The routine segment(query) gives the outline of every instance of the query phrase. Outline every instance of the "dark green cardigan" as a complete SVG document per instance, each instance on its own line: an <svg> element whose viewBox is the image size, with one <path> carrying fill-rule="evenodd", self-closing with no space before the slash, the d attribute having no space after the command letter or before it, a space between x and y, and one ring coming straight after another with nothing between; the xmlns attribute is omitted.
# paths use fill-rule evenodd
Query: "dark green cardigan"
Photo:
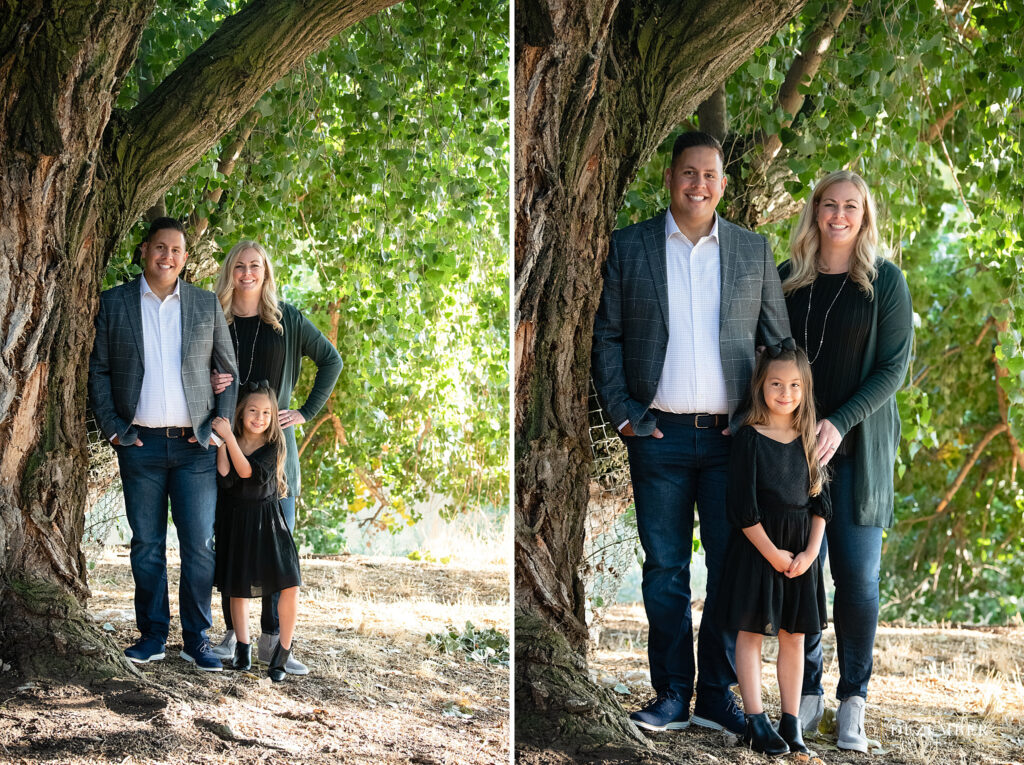
<svg viewBox="0 0 1024 765"><path fill-rule="evenodd" d="M324 335L292 305L283 302L279 304L282 313L282 324L285 343L285 358L282 372L278 403L280 409L288 409L294 387L300 373L302 356L310 358L317 368L312 389L304 403L297 409L308 423L312 420L328 400L343 366L339 353ZM301 480L295 431L295 426L284 429L287 456L285 467L290 496L297 497L301 491Z"/></svg>
<svg viewBox="0 0 1024 765"><path fill-rule="evenodd" d="M874 283L874 297L871 302L873 322L868 335L862 362L860 388L828 418L843 437L857 424L861 426L854 452L854 522L859 525L887 528L894 522L894 495L893 476L895 459L901 436L901 423L894 394L903 386L913 346L913 311L909 290L900 268L888 260L877 259L878 272ZM784 281L790 273L790 260L779 265L780 278Z"/></svg>

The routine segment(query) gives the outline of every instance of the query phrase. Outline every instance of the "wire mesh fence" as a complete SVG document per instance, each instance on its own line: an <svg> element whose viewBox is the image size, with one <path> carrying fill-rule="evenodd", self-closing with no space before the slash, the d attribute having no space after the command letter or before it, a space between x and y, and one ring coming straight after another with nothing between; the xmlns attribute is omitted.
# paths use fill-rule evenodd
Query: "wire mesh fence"
<svg viewBox="0 0 1024 765"><path fill-rule="evenodd" d="M634 510L632 506L632 493L626 449L614 424L608 422L599 404L592 381L588 398L589 429L593 459L585 527L584 558L581 573L585 588L587 607L587 621L592 638L596 639L602 609L615 602L624 577L637 563L641 554Z"/></svg>
<svg viewBox="0 0 1024 765"><path fill-rule="evenodd" d="M107 440L102 434L90 412L87 419L89 461L84 535L81 543L88 561L94 561L102 552L113 531L122 527L120 521L125 515L123 496L116 455Z"/></svg>

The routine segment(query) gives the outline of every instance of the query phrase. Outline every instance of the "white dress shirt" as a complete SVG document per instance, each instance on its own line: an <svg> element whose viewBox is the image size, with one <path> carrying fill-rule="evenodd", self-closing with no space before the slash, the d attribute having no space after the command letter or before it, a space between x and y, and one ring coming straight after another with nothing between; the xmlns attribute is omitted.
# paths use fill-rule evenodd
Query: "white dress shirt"
<svg viewBox="0 0 1024 765"><path fill-rule="evenodd" d="M670 210L665 217L667 281L669 312L668 323L669 337L662 374L651 407L665 412L726 414L728 410L728 400L719 344L721 281L719 229L717 213L711 232L693 244L681 233Z"/></svg>
<svg viewBox="0 0 1024 765"><path fill-rule="evenodd" d="M143 427L192 427L183 385L181 363L181 312L180 283L176 284L173 292L162 301L151 289L144 276L140 279L142 320L144 341L144 375L138 404L133 423Z"/></svg>

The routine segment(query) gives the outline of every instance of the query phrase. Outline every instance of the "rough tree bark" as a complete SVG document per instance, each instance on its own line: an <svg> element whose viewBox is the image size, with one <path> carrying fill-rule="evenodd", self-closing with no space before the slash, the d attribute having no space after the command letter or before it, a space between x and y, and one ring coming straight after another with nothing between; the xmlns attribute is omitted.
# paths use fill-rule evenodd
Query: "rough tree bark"
<svg viewBox="0 0 1024 765"><path fill-rule="evenodd" d="M623 195L637 171L674 127L706 99L745 58L800 9L804 0L774 3L721 0L710 2L583 0L529 0L516 6L515 93L515 388L516 506L515 510L516 730L518 741L546 745L556 740L584 750L610 745L643 745L611 693L597 688L587 678L583 587L580 578L590 459L586 403L592 323L601 288L600 270Z"/></svg>
<svg viewBox="0 0 1024 765"><path fill-rule="evenodd" d="M85 382L101 279L112 251L134 221L256 103L275 81L342 30L397 0L257 0L224 21L219 30L134 108L126 112L115 109L116 98L154 5L153 0L66 1L57 3L0 3L0 264L0 652L26 676L101 676L130 671L117 648L92 625L83 608L89 593L81 547L86 486Z"/></svg>

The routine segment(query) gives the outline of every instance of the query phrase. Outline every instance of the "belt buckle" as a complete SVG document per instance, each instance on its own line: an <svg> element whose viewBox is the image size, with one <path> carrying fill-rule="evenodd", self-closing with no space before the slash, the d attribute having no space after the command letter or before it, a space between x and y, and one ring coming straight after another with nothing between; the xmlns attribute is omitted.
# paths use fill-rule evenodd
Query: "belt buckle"
<svg viewBox="0 0 1024 765"><path fill-rule="evenodd" d="M180 427L166 427L165 430L165 436L170 439L176 439L183 436L184 432L184 429Z"/></svg>
<svg viewBox="0 0 1024 765"><path fill-rule="evenodd" d="M701 426L699 423L700 414L694 414L694 425L695 429L708 429L712 426Z"/></svg>

